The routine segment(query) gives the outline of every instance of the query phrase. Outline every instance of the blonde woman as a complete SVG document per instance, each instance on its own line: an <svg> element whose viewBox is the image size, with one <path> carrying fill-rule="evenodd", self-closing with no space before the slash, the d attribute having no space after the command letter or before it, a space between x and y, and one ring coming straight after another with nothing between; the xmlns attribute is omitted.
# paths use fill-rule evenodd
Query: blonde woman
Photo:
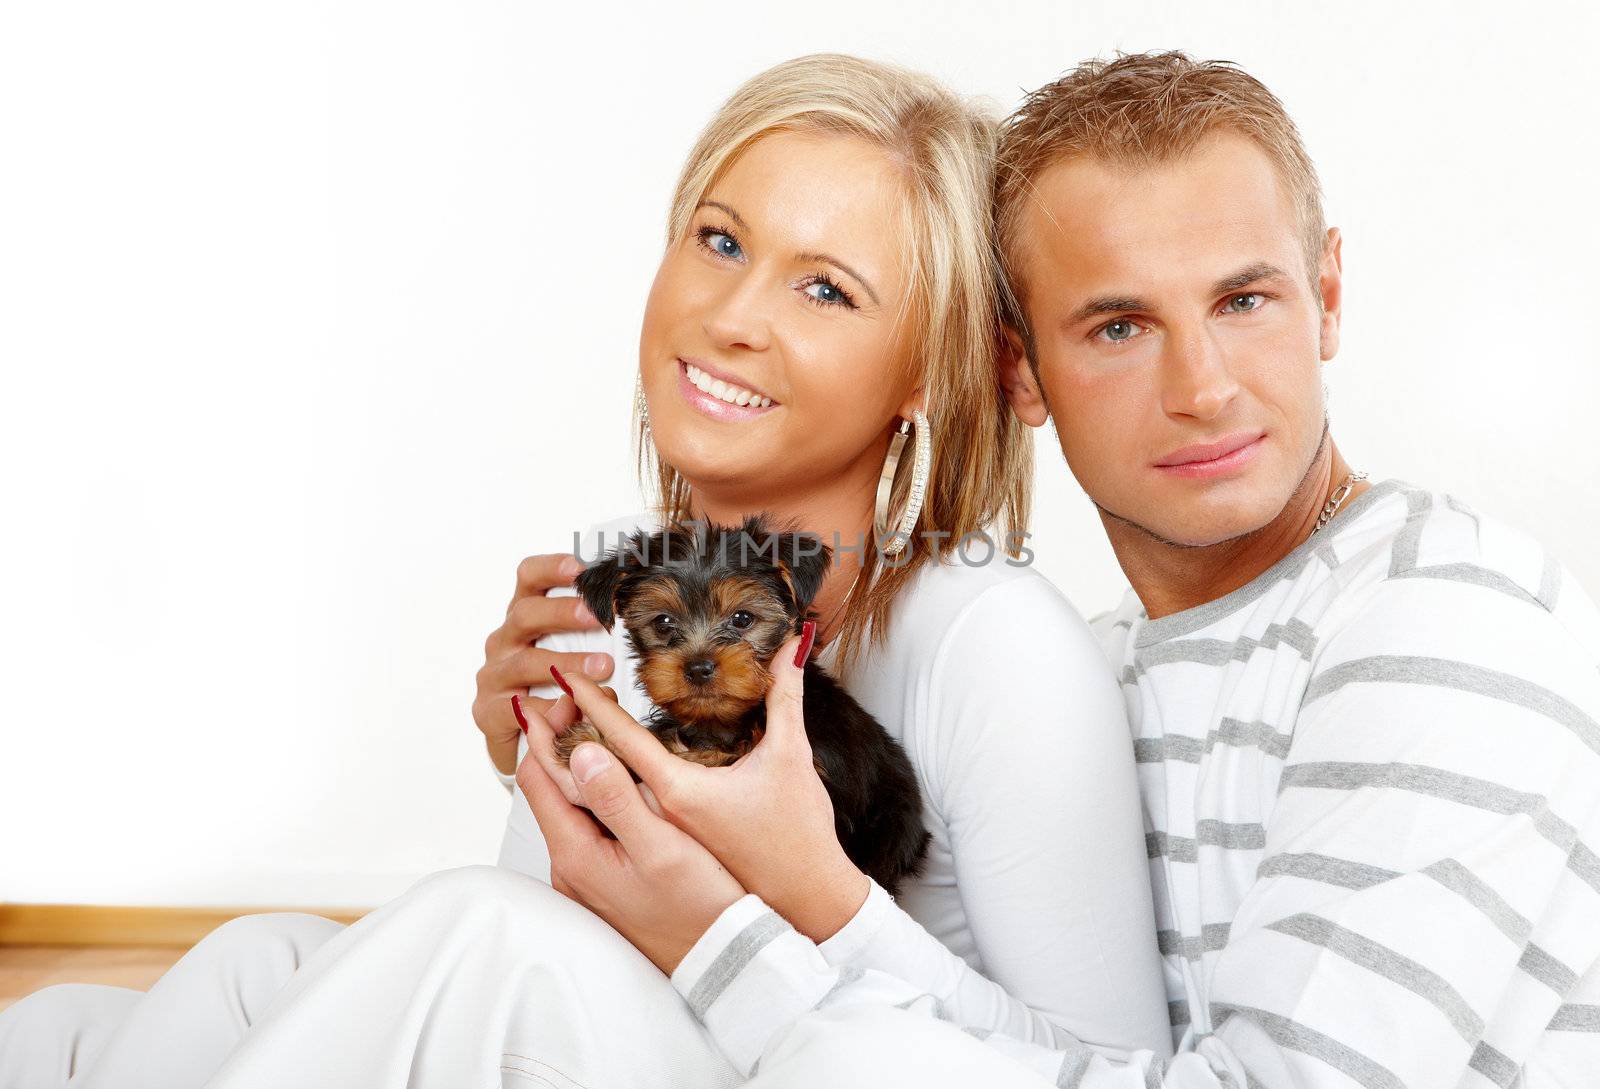
<svg viewBox="0 0 1600 1089"><path fill-rule="evenodd" d="M226 1039L211 1086L404 1085L718 1086L742 1083L760 1061L762 1041L741 1038L736 997L716 993L717 967L693 963L696 940L740 911L774 911L769 939L815 942L819 962L912 981L957 1029L1048 1043L1070 1036L1117 1053L1170 1049L1130 744L1120 695L1087 625L1019 552L989 547L1026 526L1032 465L1027 430L1010 414L997 378L997 302L989 219L994 122L928 78L891 66L834 55L797 58L754 77L719 111L691 153L672 202L666 250L647 303L640 343L638 435L656 506L591 528L584 551L622 530L687 516L731 524L760 511L847 546L815 599L817 657L902 743L915 769L933 842L923 874L896 902L844 857L797 718L796 640L775 661L770 731L751 758L648 802L598 745L579 748L570 774L547 757L551 731L575 719L573 700L548 703L550 668L611 654L618 708L576 673L577 697L622 750L652 759L635 721L646 710L620 630L549 634L567 605L546 594L552 559L529 563L504 626L490 637L473 712L507 784L520 716L531 724L500 864L435 874L347 930L298 938L307 960L238 1043ZM106 1066L130 1032L116 1031L87 1083L180 1086L181 1077ZM202 946L173 971L207 979ZM139 1021L143 1057L156 1035L149 1014ZM593 809L617 836L605 839L580 804ZM762 1076L783 1085L780 1062Z"/></svg>

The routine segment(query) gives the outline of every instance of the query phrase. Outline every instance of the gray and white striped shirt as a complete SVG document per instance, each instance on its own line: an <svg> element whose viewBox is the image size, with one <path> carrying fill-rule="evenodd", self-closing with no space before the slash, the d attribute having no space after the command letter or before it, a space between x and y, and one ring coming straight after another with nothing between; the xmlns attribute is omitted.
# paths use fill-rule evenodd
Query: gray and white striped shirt
<svg viewBox="0 0 1600 1089"><path fill-rule="evenodd" d="M964 1025L1058 1084L1092 1086L1512 1087L1600 1085L1600 696L1600 610L1534 541L1443 494L1388 480L1353 500L1327 527L1245 587L1208 604L1151 622L1131 592L1118 610L1095 621L1128 698L1176 1054L1112 1054L1068 1041L1019 1042ZM918 1002L917 981L829 963L752 896L731 907L673 975L724 1050L766 1052L810 1009L889 1000L941 1016L937 1001Z"/></svg>

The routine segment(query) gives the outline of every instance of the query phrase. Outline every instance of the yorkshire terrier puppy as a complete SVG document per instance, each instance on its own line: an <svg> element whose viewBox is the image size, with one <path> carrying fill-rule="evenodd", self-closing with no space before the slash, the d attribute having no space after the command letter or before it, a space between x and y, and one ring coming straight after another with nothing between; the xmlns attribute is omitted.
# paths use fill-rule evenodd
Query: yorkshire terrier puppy
<svg viewBox="0 0 1600 1089"><path fill-rule="evenodd" d="M770 660L787 637L799 632L828 567L831 551L813 534L773 531L757 516L739 527L679 524L654 533L637 532L588 566L575 582L582 599L608 630L620 619L637 662L638 684L657 708L643 723L676 755L707 766L727 766L754 747L764 733ZM897 741L822 668L810 661L805 665L803 713L816 767L831 797L839 839L850 860L892 894L903 879L919 873L930 836L922 824L920 795L910 763ZM605 742L594 725L580 721L555 739L563 764L580 742Z"/></svg>

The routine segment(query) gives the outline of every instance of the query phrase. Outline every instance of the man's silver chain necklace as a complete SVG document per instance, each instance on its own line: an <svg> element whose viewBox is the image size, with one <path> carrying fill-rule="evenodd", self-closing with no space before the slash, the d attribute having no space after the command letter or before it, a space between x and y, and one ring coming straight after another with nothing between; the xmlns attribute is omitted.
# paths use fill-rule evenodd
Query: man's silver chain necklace
<svg viewBox="0 0 1600 1089"><path fill-rule="evenodd" d="M1367 479L1368 474L1364 472L1352 472L1330 498L1324 507L1312 532L1314 534L1326 525L1338 510L1357 482Z"/></svg>

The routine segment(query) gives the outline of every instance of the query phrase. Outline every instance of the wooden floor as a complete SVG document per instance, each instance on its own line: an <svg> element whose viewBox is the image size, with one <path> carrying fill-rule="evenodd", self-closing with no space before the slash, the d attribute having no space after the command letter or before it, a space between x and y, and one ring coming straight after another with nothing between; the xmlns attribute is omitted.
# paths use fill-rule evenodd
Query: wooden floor
<svg viewBox="0 0 1600 1089"><path fill-rule="evenodd" d="M338 909L146 907L138 906L0 903L0 1010L38 989L60 983L97 983L147 990L168 968L217 927L238 916L263 911L301 910L348 924L362 918L364 910Z"/></svg>
<svg viewBox="0 0 1600 1089"><path fill-rule="evenodd" d="M152 946L0 945L0 1010L42 987L68 982L101 983L145 990L186 952L182 946L164 945Z"/></svg>

